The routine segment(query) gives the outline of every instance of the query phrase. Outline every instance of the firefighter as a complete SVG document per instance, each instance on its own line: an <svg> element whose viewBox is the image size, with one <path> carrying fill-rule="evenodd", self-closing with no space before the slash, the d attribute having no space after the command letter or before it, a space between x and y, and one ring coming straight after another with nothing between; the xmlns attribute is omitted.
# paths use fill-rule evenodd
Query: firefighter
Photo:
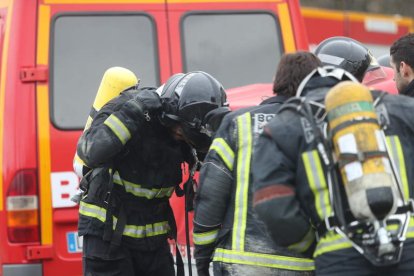
<svg viewBox="0 0 414 276"><path fill-rule="evenodd" d="M255 142L264 125L274 116L278 109L287 98L294 96L300 81L321 63L314 54L307 52L299 52L282 55L274 80L273 90L277 95L263 101L259 106L251 107L235 111L225 117L214 139L204 163L200 171L200 184L196 194L193 237L195 246L195 258L199 276L209 275L209 264L212 259L214 266L214 275L313 275L314 264L312 259L304 257L311 252L314 236L311 232L300 242L288 249L284 249L275 245L269 237L265 227L257 218L252 209L251 200L250 184L251 180L249 175L251 159Z"/></svg>
<svg viewBox="0 0 414 276"><path fill-rule="evenodd" d="M83 267L85 275L174 275L174 264L167 239L176 237L176 227L173 214L169 203L169 198L180 183L182 176L182 162L193 163L192 152L202 152L209 148L210 137L203 132L209 123L206 119L209 114L220 107L226 109L226 94L221 84L210 75L204 72L192 72L173 76L158 91L154 88L129 89L107 103L96 115L90 127L83 133L78 142L77 153L86 166L93 169L82 180L86 185L86 192L80 203L79 214L79 235L84 237L83 250Z"/></svg>
<svg viewBox="0 0 414 276"><path fill-rule="evenodd" d="M390 64L394 71L394 79L396 83L399 93L407 96L414 97L414 46L413 48L414 40L414 34L407 34L394 42L390 49L390 55L391 57Z"/></svg>
<svg viewBox="0 0 414 276"><path fill-rule="evenodd" d="M350 92L348 98L352 99L353 93L366 92L374 98L376 111L381 119L391 157L394 161L404 194L404 200L408 202L413 190L414 166L413 154L414 146L414 113L409 111L414 108L414 101L408 97L379 92L369 91L350 74L340 68L324 67L314 71L302 82L296 98L285 104L285 108L281 108L278 114L264 129L258 140L252 166L253 188L254 192L253 201L254 209L267 226L274 241L279 245L287 248L303 239L310 230L317 234L317 244L314 254L316 275L412 275L414 271L414 242L410 238L414 237L413 221L409 219L409 212L404 214L408 224L407 240L402 247L403 235L395 240L396 255L382 255L377 258L367 258L381 251L356 250L358 241L352 240L352 236L340 235L341 231L338 216L332 217L333 211L347 211L336 207L353 201L349 198L332 197L333 189L343 189L332 181L335 170L326 139L330 136L326 132L326 116L323 105L326 94L335 85L344 81L353 81L340 88ZM361 173L355 161L355 167L349 167L348 173L356 178ZM364 238L365 232L371 229L359 229L354 235ZM384 150L378 150L377 155L386 157ZM393 225L404 232L404 224ZM348 145L347 151L353 152L355 146ZM354 156L363 156L356 151ZM374 239L373 247L379 241ZM402 258L398 259L402 248ZM371 244L364 244L368 249ZM364 116L356 120L366 119Z"/></svg>

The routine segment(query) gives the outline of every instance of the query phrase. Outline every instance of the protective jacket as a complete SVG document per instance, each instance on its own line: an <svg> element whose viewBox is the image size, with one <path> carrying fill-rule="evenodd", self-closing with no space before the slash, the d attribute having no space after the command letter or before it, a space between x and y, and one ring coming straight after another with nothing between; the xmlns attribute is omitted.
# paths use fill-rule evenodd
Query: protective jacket
<svg viewBox="0 0 414 276"><path fill-rule="evenodd" d="M310 231L316 231L328 216L332 214L332 208L329 196L325 165L317 149L315 134L309 121L292 109L283 109L264 129L258 140L252 167L255 210L260 218L264 220L274 241L278 244L284 246L289 246L302 240L305 234ZM386 125L385 132L393 160L396 165L403 184L404 197L413 197L414 165L414 144L412 138L414 134L414 100L404 96L390 95L382 92L374 91L373 95L376 111L382 124ZM314 254L317 274L325 268L332 265L336 267L343 261L353 258L364 259L352 246L348 240L331 231L320 233ZM322 104L328 89L320 89L307 94L306 99ZM345 249L350 250L342 255L342 259L325 260L320 261L320 257ZM411 219L407 237L414 238L414 223ZM363 266L371 266L367 261L363 260ZM324 87L320 82L315 87ZM350 268L343 267L348 273ZM338 275L333 272L329 275ZM325 87L330 87L329 82Z"/></svg>
<svg viewBox="0 0 414 276"><path fill-rule="evenodd" d="M181 182L182 176L181 166L184 161L187 150L185 145L174 140L165 127L161 125L156 116L146 114L130 101L139 92L135 90L127 90L104 106L97 114L91 126L80 138L77 149L78 154L88 167L95 168L90 175L85 176L89 182L87 193L82 199L79 210L79 235L89 234L99 236L108 241L114 241L119 244L122 239L123 245L142 250L153 250L165 243L167 236L173 232L175 227L172 211L168 200L177 185ZM155 91L153 88L142 88L141 90Z"/></svg>
<svg viewBox="0 0 414 276"><path fill-rule="evenodd" d="M412 80L404 90L400 92L400 94L405 95L410 97L414 97L414 79L413 82Z"/></svg>
<svg viewBox="0 0 414 276"><path fill-rule="evenodd" d="M230 275L251 275L256 272L262 275L278 275L279 270L292 270L290 274L282 275L295 275L299 271L312 271L314 267L313 261L300 254L307 251L311 246L314 239L313 235L307 236L303 243L292 246L291 250L282 248L275 245L270 238L264 225L253 211L252 204L251 179L250 175L251 157L255 154L254 147L257 138L266 123L274 117L275 113L284 101L286 97L276 96L265 101L259 106L238 110L227 115L222 122L208 153L200 172L200 183L196 198L196 206L194 220L194 230L195 256L197 263L207 261L207 264L214 253L213 262L227 263L231 265L238 264L244 265L242 272L234 268L229 271Z"/></svg>

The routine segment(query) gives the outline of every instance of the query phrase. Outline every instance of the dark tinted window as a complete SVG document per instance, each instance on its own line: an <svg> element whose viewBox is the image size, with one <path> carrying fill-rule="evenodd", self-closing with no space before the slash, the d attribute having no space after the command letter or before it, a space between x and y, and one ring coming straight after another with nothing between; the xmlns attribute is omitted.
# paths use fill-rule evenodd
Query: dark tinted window
<svg viewBox="0 0 414 276"><path fill-rule="evenodd" d="M279 25L276 17L268 13L226 13L210 14L189 14L182 20L184 48L184 62L186 71L202 70L210 73L222 82L226 88L255 83L271 82L282 52L282 42Z"/></svg>
<svg viewBox="0 0 414 276"><path fill-rule="evenodd" d="M52 41L51 71L52 77L51 82L52 120L57 127L64 129L83 129L104 72L110 67L119 66L127 68L134 72L141 80L141 86L153 86L159 84L158 75L158 63L156 55L157 47L155 39L154 23L150 17L143 15L114 15L102 14L76 15L71 14L57 17L53 24Z"/></svg>

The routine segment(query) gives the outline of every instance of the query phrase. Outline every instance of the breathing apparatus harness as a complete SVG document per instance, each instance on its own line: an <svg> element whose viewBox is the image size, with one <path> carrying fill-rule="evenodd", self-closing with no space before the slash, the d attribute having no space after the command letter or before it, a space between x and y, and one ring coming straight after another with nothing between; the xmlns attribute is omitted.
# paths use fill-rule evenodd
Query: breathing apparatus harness
<svg viewBox="0 0 414 276"><path fill-rule="evenodd" d="M314 227L318 239L323 238L328 232L333 230L349 241L356 250L375 266L388 266L398 263L401 257L402 249L411 216L414 210L413 199L405 201L402 190L402 183L386 142L384 131L387 127L386 123L379 121L380 128L379 133L386 150L379 152L360 152L347 157L358 161L363 162L374 155L389 158L392 176L395 180L396 208L387 215L381 219L357 219L351 212L340 171L341 162L334 152L334 147L332 139L333 133L327 122L327 112L324 104L302 97L302 92L309 80L314 77L326 77L336 79L338 83L344 80L356 81L353 76L341 69L330 67L325 67L317 69L305 78L298 89L297 97L289 99L281 108L278 113L291 109L308 122L308 126L312 133L311 142L314 143L326 169L325 174L327 181L330 202L332 207L332 213ZM382 93L374 102L372 106L377 107L387 93ZM369 118L352 118L355 124L359 120L365 120ZM329 89L329 87L313 89L316 90Z"/></svg>

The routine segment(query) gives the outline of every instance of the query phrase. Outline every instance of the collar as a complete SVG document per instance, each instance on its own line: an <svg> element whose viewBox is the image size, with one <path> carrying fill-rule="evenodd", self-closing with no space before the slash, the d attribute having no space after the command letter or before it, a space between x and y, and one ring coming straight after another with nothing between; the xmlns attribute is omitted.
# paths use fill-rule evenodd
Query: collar
<svg viewBox="0 0 414 276"><path fill-rule="evenodd" d="M400 92L400 94L412 97L414 97L414 80L412 80L405 89Z"/></svg>
<svg viewBox="0 0 414 276"><path fill-rule="evenodd" d="M275 95L277 96L273 96L261 102L260 105L270 104L277 103L283 103L290 97L279 95Z"/></svg>

